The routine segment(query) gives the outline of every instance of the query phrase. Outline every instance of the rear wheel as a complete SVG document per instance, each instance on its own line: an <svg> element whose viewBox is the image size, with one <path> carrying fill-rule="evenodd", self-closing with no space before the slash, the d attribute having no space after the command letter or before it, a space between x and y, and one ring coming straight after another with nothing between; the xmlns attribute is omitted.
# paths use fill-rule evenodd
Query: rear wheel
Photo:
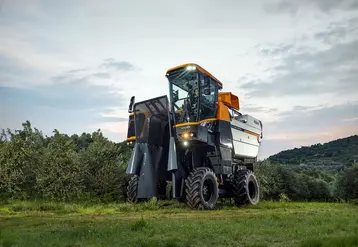
<svg viewBox="0 0 358 247"><path fill-rule="evenodd" d="M215 209L217 201L219 196L218 183L216 177L214 173L211 169L205 167L201 167L195 169L191 172L186 180L185 185L185 198L186 202L191 208L195 209L199 209L210 210Z"/></svg>
<svg viewBox="0 0 358 247"><path fill-rule="evenodd" d="M137 202L137 195L138 181L138 177L139 176L135 175L130 179L128 186L127 187L127 198L129 202Z"/></svg>
<svg viewBox="0 0 358 247"><path fill-rule="evenodd" d="M235 203L237 206L241 206L249 204L256 205L259 203L259 186L256 178L254 174L251 170L241 170L236 173L231 182Z"/></svg>

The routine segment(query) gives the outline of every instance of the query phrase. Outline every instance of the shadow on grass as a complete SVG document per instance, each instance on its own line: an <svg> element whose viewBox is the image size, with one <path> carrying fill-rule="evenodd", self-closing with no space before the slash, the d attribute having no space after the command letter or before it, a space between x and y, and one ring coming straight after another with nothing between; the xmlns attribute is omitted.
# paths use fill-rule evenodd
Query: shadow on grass
<svg viewBox="0 0 358 247"><path fill-rule="evenodd" d="M358 236L343 236L339 237L333 237L322 239L310 239L306 241L305 241L299 246L304 247L358 247Z"/></svg>

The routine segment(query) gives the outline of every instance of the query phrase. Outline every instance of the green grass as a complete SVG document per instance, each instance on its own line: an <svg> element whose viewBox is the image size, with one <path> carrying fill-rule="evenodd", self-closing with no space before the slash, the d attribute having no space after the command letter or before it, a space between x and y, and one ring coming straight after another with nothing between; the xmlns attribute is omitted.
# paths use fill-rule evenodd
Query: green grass
<svg viewBox="0 0 358 247"><path fill-rule="evenodd" d="M354 246L358 246L358 207L354 205L339 203L262 202L257 206L238 208L228 205L220 205L216 211L201 211L191 210L181 203L162 201L153 201L135 205L127 203L99 204L86 204L82 203L74 204L36 201L9 201L0 203L0 246L128 246L258 246Z"/></svg>

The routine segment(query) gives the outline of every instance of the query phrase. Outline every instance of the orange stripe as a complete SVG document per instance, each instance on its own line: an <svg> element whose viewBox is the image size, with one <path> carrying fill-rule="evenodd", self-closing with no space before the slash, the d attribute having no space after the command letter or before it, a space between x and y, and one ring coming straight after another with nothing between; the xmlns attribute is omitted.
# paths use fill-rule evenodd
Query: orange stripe
<svg viewBox="0 0 358 247"><path fill-rule="evenodd" d="M244 132L255 136L257 137L261 136L259 134L246 130L244 130Z"/></svg>
<svg viewBox="0 0 358 247"><path fill-rule="evenodd" d="M224 84L220 81L210 73L199 65L192 63L186 63L188 64L183 64L169 69L168 68L167 73L173 71L190 65L192 66L196 66L198 70L207 75L211 77L218 83L221 85L222 85Z"/></svg>
<svg viewBox="0 0 358 247"><path fill-rule="evenodd" d="M128 141L135 140L136 138L136 136L132 136L126 139Z"/></svg>
<svg viewBox="0 0 358 247"><path fill-rule="evenodd" d="M190 122L178 124L173 126L174 128L176 127L185 126L194 125L198 125L204 122L213 121L217 120L217 118L210 118L208 119L202 120L198 122Z"/></svg>

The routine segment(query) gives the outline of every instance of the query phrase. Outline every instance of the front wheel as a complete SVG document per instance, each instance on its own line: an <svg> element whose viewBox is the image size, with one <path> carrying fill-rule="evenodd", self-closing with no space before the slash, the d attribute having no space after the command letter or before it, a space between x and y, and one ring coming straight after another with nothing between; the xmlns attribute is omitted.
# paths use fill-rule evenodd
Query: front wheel
<svg viewBox="0 0 358 247"><path fill-rule="evenodd" d="M191 208L196 209L211 210L215 209L217 201L219 197L219 193L218 184L216 176L212 170L208 168L204 167L200 167L193 170L189 175L185 182L185 198L186 202Z"/></svg>

